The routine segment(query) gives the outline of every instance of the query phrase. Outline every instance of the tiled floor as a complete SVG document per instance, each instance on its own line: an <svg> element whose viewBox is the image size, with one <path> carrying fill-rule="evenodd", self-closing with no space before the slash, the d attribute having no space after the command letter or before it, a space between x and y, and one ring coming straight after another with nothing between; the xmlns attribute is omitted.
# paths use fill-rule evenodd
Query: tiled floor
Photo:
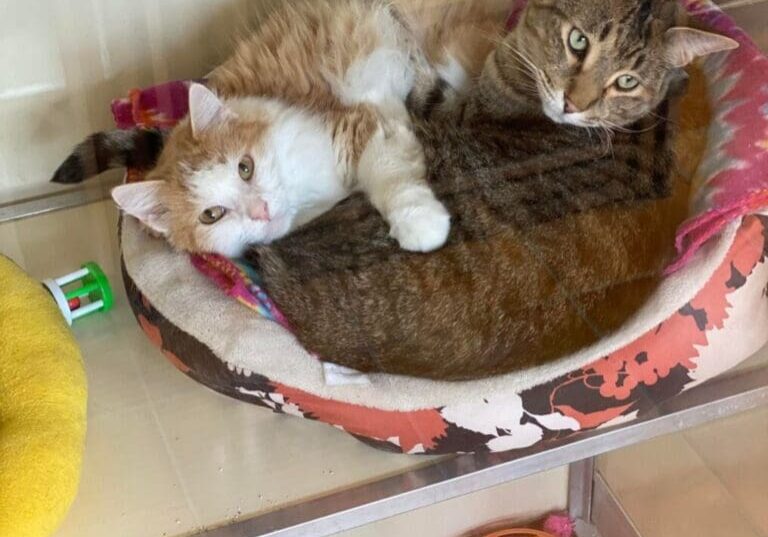
<svg viewBox="0 0 768 537"><path fill-rule="evenodd" d="M669 436L612 453L601 458L600 467L644 537L768 537L768 407L680 434Z"/></svg>

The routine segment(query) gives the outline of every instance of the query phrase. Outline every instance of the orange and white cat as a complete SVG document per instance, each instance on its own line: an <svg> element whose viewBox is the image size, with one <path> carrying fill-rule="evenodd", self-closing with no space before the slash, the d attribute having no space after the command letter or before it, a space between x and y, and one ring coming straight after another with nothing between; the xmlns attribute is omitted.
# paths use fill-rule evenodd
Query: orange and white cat
<svg viewBox="0 0 768 537"><path fill-rule="evenodd" d="M413 9L407 17L394 3L362 0L318 0L284 5L268 17L250 37L238 44L232 57L210 74L205 87L196 83L190 88L189 116L171 132L156 166L144 182L117 187L112 194L119 206L181 250L238 256L250 243L270 243L325 211L355 191L363 191L389 224L391 236L406 250L427 252L441 247L449 234L450 216L426 183L423 151L412 130L405 99L426 99L440 75L427 59L425 42L433 10L421 9L422 21Z"/></svg>
<svg viewBox="0 0 768 537"><path fill-rule="evenodd" d="M216 252L230 256L238 256L249 243L269 243L342 200L353 191L362 190L390 224L392 233L404 249L428 252L443 245L449 231L449 215L426 186L423 153L410 127L404 101L421 78L428 80L433 76L411 35L386 4L347 0L332 2L306 2L282 7L267 19L253 35L238 45L233 56L209 75L207 86L193 85L190 90L189 117L172 131L156 167L145 182L117 187L112 195L122 209L167 238L172 245L183 250Z"/></svg>
<svg viewBox="0 0 768 537"><path fill-rule="evenodd" d="M424 153L413 133L405 101L420 110L459 95L479 70L503 29L509 0L302 0L282 4L250 36L238 42L231 57L209 75L205 86L192 85L189 97L190 115L168 134L155 130L112 131L94 134L79 145L54 174L53 182L73 184L110 168L132 165L153 169L145 182L117 187L112 194L119 206L180 250L237 256L250 244L269 243L324 212L355 191L363 191L390 224L391 234L404 249L425 252L441 247L450 229L450 216L425 183Z"/></svg>

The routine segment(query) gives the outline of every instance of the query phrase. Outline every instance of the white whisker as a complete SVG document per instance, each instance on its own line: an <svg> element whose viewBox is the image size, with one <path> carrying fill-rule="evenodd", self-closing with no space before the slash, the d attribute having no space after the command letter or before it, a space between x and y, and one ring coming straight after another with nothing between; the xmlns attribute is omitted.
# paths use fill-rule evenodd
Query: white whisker
<svg viewBox="0 0 768 537"><path fill-rule="evenodd" d="M648 132L656 128L661 122L659 120L652 125L644 129L631 129L614 123L606 119L600 120L605 126L610 128L610 129L624 133L635 134L639 134L643 133Z"/></svg>

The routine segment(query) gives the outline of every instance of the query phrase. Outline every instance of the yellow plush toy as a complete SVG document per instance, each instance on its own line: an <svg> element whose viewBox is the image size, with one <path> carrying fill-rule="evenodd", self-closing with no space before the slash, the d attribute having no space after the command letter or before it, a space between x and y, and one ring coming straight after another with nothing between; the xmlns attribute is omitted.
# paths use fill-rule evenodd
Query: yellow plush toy
<svg viewBox="0 0 768 537"><path fill-rule="evenodd" d="M48 537L57 529L75 497L79 481L85 436L87 387L80 351L54 300L39 282L32 280L11 261L0 255L0 537Z"/></svg>

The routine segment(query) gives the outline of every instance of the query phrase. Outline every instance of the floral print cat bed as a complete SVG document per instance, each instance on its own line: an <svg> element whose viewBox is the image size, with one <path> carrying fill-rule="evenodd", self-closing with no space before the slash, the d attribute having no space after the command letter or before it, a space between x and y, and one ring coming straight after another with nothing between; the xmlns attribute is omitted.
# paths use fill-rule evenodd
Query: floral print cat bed
<svg viewBox="0 0 768 537"><path fill-rule="evenodd" d="M473 381L451 383L385 375L356 375L335 371L345 379L341 386L329 381L329 370L320 360L299 346L285 320L246 265L217 256L190 256L171 251L164 241L148 236L134 219L124 218L121 226L124 278L128 296L141 328L179 370L218 392L279 412L328 423L376 447L410 454L437 454L520 449L635 419L654 406L739 364L767 341L768 303L765 290L768 279L768 218L759 212L768 200L768 62L729 18L709 3L687 2L686 6L702 22L742 42L739 50L709 58L696 69L705 82L701 109L709 109L709 125L703 125L707 142L694 179L697 186L691 218L677 234L679 257L654 295L621 329L573 355L520 373ZM186 83L180 82L132 92L129 98L114 102L113 111L119 126L170 126L186 113ZM139 172L129 169L128 180L139 180Z"/></svg>

